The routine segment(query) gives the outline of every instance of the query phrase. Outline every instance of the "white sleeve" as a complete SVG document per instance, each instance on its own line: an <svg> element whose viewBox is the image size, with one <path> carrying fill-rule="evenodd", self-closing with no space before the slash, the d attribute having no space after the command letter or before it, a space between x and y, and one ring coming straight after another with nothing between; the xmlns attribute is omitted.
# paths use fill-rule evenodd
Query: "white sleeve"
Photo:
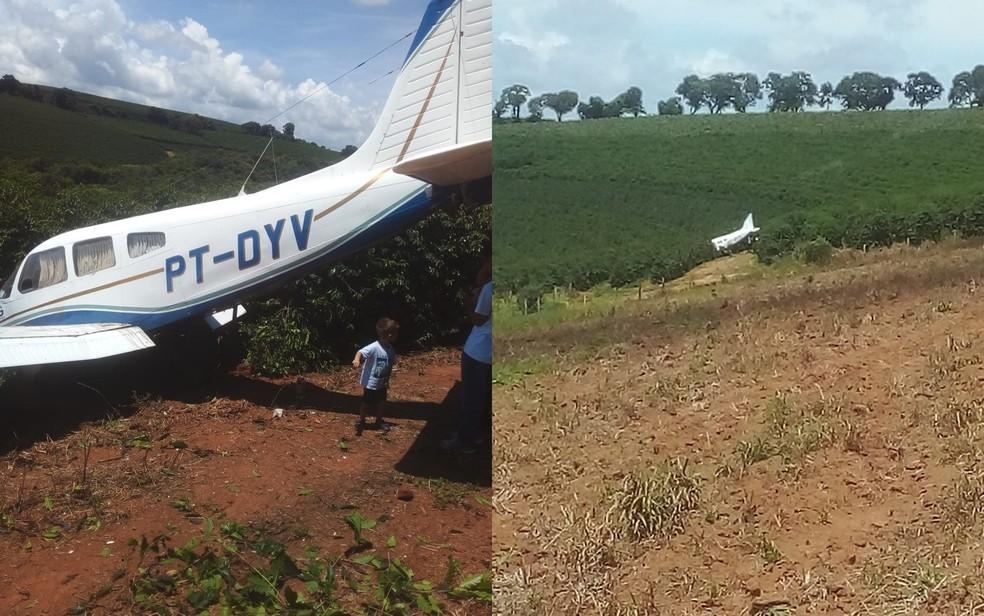
<svg viewBox="0 0 984 616"><path fill-rule="evenodd" d="M369 357L373 354L373 349L374 343L370 343L372 344L367 345L359 350L359 354L365 359Z"/></svg>

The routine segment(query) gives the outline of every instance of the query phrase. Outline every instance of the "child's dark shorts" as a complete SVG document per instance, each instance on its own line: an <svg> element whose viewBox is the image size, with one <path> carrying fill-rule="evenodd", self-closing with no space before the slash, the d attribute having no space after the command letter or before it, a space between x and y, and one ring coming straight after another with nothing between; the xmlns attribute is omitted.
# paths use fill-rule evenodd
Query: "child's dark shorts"
<svg viewBox="0 0 984 616"><path fill-rule="evenodd" d="M363 396L363 402L372 405L377 404L381 402L385 402L387 398L387 389L382 389L376 390L365 388Z"/></svg>

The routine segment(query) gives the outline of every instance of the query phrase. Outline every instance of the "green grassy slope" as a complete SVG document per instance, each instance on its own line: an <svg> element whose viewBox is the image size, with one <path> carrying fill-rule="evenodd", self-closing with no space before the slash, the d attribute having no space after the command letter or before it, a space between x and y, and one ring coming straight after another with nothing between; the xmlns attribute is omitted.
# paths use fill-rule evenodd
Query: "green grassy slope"
<svg viewBox="0 0 984 616"><path fill-rule="evenodd" d="M163 109L166 121L153 121L150 107L72 91L68 110L56 104L57 89L23 84L16 95L0 94L0 201L7 217L0 221L0 267L6 272L36 243L65 229L165 208L235 195L269 138L249 133L236 124ZM329 165L342 159L340 154L312 143L278 136L246 187L251 192Z"/></svg>
<svg viewBox="0 0 984 616"><path fill-rule="evenodd" d="M15 96L0 96L0 134L4 135L0 143L0 157L42 157L54 160L86 160L96 163L127 163L144 164L163 160L166 156L161 145L143 137L131 126L134 122L67 111L50 104L46 104Z"/></svg>
<svg viewBox="0 0 984 616"><path fill-rule="evenodd" d="M239 125L206 117L214 128L192 132L148 121L150 107L81 93L73 93L76 99L72 110L63 109L50 102L40 102L21 96L0 95L0 156L7 158L42 157L51 160L85 161L94 163L147 164L166 160L165 149L173 154L192 153L210 150L214 152L231 151L257 156L268 138L245 133ZM275 144L282 155L314 159L326 165L336 161L341 157L336 153L307 142L281 139ZM191 118L192 114L165 110L172 118ZM39 88L42 95L49 101L53 98L55 89Z"/></svg>
<svg viewBox="0 0 984 616"><path fill-rule="evenodd" d="M619 284L647 276L673 276L710 255L708 239L737 228L748 211L763 229L763 245L779 251L796 240L823 234L836 244L865 240L857 231L866 221L883 220L886 213L902 216L984 204L984 113L977 110L941 110L916 112L768 114L660 117L606 120L576 123L498 124L494 131L495 257L497 280L511 288L572 283L581 287L607 280Z"/></svg>

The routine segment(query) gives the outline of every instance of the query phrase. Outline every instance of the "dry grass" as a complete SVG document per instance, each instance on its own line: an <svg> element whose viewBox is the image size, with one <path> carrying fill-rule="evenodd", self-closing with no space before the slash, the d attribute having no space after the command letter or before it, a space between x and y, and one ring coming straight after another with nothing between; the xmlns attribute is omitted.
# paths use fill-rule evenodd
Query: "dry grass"
<svg viewBox="0 0 984 616"><path fill-rule="evenodd" d="M564 324L547 330L505 337L506 357L540 356L549 347L556 374L531 376L496 390L495 503L502 516L497 523L498 576L507 583L496 613L611 614L630 608L653 614L863 614L981 614L979 579L983 580L984 476L978 467L984 456L984 403L978 388L984 376L976 327L984 318L977 296L984 273L984 257L975 244L892 249L863 255L840 254L826 270L719 285L712 297L704 290L662 295L619 308L619 317Z"/></svg>
<svg viewBox="0 0 984 616"><path fill-rule="evenodd" d="M626 475L618 486L608 496L610 505L605 517L605 525L612 528L616 537L640 541L655 539L666 540L684 531L687 517L700 504L700 490L699 479L687 471L687 461L676 460L662 465L653 470L634 471Z"/></svg>
<svg viewBox="0 0 984 616"><path fill-rule="evenodd" d="M944 502L943 519L953 528L959 531L967 532L980 531L984 516L984 471L974 469L963 472L952 484Z"/></svg>

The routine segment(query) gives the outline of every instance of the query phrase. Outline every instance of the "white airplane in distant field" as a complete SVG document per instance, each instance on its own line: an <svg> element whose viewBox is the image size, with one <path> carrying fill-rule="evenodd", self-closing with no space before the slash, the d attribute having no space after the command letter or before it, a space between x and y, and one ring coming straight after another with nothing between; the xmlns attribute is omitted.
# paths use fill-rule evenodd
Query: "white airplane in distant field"
<svg viewBox="0 0 984 616"><path fill-rule="evenodd" d="M754 226L753 217L750 212L745 219L743 225L737 230L724 235L713 238L711 242L714 247L717 251L725 250L735 246L741 243L760 230L759 228Z"/></svg>
<svg viewBox="0 0 984 616"><path fill-rule="evenodd" d="M43 242L28 254L0 290L0 368L107 357L155 345L146 334L187 318L210 318L215 326L235 317L239 302L390 236L423 216L436 201L435 187L454 187L491 176L491 0L431 0L375 129L352 156L334 165L256 193L144 215L66 232Z"/></svg>

